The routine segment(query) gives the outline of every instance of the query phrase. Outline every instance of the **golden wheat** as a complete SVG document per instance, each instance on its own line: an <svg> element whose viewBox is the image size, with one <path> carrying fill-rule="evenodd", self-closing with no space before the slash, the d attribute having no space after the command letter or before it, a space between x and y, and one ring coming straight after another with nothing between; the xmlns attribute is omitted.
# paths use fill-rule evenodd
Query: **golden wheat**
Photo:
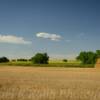
<svg viewBox="0 0 100 100"><path fill-rule="evenodd" d="M6 66L8 67L0 67L0 100L100 100L100 69L86 68L54 68L56 67L50 68L50 67L48 68L44 67L40 68L33 67L35 68L29 67L10 67Z"/></svg>

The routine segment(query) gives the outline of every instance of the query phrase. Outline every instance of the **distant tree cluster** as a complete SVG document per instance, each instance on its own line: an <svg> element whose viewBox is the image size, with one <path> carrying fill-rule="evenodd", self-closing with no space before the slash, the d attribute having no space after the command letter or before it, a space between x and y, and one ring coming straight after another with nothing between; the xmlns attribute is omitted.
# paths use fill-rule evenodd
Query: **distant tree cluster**
<svg viewBox="0 0 100 100"><path fill-rule="evenodd" d="M95 64L98 57L99 59L100 55L100 50L96 50L96 52L88 51L84 51L80 52L79 56L77 56L77 60L79 60L84 64Z"/></svg>
<svg viewBox="0 0 100 100"><path fill-rule="evenodd" d="M100 57L100 50L96 50L96 52L88 51L84 51L80 52L80 53L76 58L76 59L81 61L83 64L95 64L98 57L99 59ZM37 53L35 56L30 59L26 59L22 58L16 60L16 59L11 60L13 61L30 61L34 63L35 64L48 64L49 58L48 54L46 53ZM1 57L0 59L0 63L7 62L9 62L9 59L6 57ZM61 60L64 62L65 62L69 61L66 59Z"/></svg>
<svg viewBox="0 0 100 100"><path fill-rule="evenodd" d="M48 57L47 53L38 53L33 57L31 58L33 59L31 59L33 63L38 64L48 64L49 59L49 55Z"/></svg>
<svg viewBox="0 0 100 100"><path fill-rule="evenodd" d="M31 61L31 59L20 58L18 59L13 59L10 61L14 62L21 61L27 62L25 61Z"/></svg>
<svg viewBox="0 0 100 100"><path fill-rule="evenodd" d="M6 57L0 57L0 63L10 62L8 61L10 60Z"/></svg>
<svg viewBox="0 0 100 100"><path fill-rule="evenodd" d="M21 59L17 59L17 61L28 61L28 59L20 58Z"/></svg>

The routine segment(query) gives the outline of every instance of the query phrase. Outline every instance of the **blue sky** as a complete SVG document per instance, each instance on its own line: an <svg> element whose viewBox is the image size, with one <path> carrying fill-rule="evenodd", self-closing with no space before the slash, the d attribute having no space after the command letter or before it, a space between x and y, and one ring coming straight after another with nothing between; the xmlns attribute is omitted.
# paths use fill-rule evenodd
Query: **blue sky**
<svg viewBox="0 0 100 100"><path fill-rule="evenodd" d="M76 56L80 51L89 50L94 51L98 49L100 49L100 0L0 0L0 56L6 56L10 58L30 57L34 55L35 53L40 52L46 52L52 57L59 58L72 58Z"/></svg>

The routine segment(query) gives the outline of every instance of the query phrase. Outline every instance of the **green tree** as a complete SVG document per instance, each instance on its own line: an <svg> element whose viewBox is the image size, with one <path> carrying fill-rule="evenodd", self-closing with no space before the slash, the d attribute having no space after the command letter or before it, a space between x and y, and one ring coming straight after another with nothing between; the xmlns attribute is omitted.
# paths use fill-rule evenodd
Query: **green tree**
<svg viewBox="0 0 100 100"><path fill-rule="evenodd" d="M91 52L87 52L87 58L88 56L87 64L95 64L96 62L97 57L96 53L89 51Z"/></svg>
<svg viewBox="0 0 100 100"><path fill-rule="evenodd" d="M0 63L10 62L8 61L10 60L6 57L1 57L0 59Z"/></svg>
<svg viewBox="0 0 100 100"><path fill-rule="evenodd" d="M32 62L36 64L48 64L49 59L49 55L48 57L47 53L38 53L33 57L32 58Z"/></svg>
<svg viewBox="0 0 100 100"><path fill-rule="evenodd" d="M84 52L80 52L79 57L78 55L77 60L79 60L84 64L92 64L96 63L97 56L96 53L95 53L91 51L85 52L87 51L82 51Z"/></svg>
<svg viewBox="0 0 100 100"><path fill-rule="evenodd" d="M96 50L97 57L100 58L100 50Z"/></svg>

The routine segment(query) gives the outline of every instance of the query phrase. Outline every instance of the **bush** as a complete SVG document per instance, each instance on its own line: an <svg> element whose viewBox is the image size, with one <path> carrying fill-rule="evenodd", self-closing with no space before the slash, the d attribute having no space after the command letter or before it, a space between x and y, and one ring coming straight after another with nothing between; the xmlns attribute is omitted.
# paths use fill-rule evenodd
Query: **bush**
<svg viewBox="0 0 100 100"><path fill-rule="evenodd" d="M16 59L13 59L10 61L15 62L16 62Z"/></svg>
<svg viewBox="0 0 100 100"><path fill-rule="evenodd" d="M28 61L32 61L32 59L28 59Z"/></svg>
<svg viewBox="0 0 100 100"><path fill-rule="evenodd" d="M32 58L32 62L36 64L48 64L49 59L49 55L48 57L47 53L38 53L33 57Z"/></svg>
<svg viewBox="0 0 100 100"><path fill-rule="evenodd" d="M1 57L0 59L0 63L10 62L8 61L10 60L6 57Z"/></svg>
<svg viewBox="0 0 100 100"><path fill-rule="evenodd" d="M67 59L63 59L63 62L67 62L68 60Z"/></svg>

